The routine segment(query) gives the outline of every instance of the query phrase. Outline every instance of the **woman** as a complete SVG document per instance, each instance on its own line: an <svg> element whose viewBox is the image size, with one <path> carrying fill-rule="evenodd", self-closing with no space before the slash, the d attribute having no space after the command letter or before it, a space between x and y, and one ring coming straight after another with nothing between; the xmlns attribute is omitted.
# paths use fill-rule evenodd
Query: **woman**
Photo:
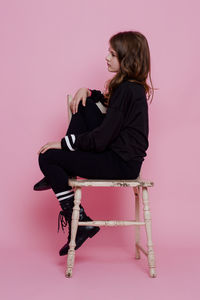
<svg viewBox="0 0 200 300"><path fill-rule="evenodd" d="M69 224L69 231L71 228L71 220L74 196L74 191L68 184L68 178L72 176L77 176L90 179L136 179L140 172L148 146L148 107L146 94L149 98L153 90L150 73L150 54L147 40L141 33L132 31L120 32L111 37L109 41L109 52L106 58L108 67L108 71L116 73L112 79L107 82L104 94L96 90L91 90L84 88L79 89L72 100L71 108L73 115L66 134L61 141L55 142L50 142L41 147L39 151L39 164L45 178L36 185L36 189L43 189L48 188L48 183L53 190L59 202L62 210L58 216L63 227ZM96 226L79 226L77 232L75 249L79 248L87 238L94 236L100 228ZM80 206L80 221L91 221L92 219L87 216L82 206ZM67 254L69 248L70 234L68 234L68 241L62 248L59 253L61 256ZM151 87L146 83L149 76Z"/></svg>

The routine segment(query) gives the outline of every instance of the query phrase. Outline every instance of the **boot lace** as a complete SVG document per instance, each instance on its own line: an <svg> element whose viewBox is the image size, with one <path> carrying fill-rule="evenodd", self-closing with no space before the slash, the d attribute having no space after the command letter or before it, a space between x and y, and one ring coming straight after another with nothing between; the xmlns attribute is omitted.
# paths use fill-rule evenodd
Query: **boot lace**
<svg viewBox="0 0 200 300"><path fill-rule="evenodd" d="M66 227L68 223L68 220L64 214L63 210L62 212L61 210L58 216L58 231L57 231L58 233L60 229L60 225L61 227L63 232L65 232L64 229L64 227Z"/></svg>

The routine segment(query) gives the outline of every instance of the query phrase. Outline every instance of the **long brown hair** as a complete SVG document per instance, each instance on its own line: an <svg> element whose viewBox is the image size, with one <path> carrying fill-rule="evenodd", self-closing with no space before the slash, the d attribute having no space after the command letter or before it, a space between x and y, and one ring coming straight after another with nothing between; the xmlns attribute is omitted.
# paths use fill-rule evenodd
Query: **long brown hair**
<svg viewBox="0 0 200 300"><path fill-rule="evenodd" d="M117 56L120 66L119 70L114 77L106 82L105 87L105 91L104 95L107 100L107 105L109 102L109 100L112 94L118 86L122 81L127 80L135 82L140 84L144 86L147 95L147 99L153 99L153 94L154 90L151 78L151 70L150 53L148 44L147 40L144 35L139 32L135 31L123 31L125 32L120 32L112 36L109 41L110 44L117 54ZM148 78L150 82L149 86L147 82Z"/></svg>

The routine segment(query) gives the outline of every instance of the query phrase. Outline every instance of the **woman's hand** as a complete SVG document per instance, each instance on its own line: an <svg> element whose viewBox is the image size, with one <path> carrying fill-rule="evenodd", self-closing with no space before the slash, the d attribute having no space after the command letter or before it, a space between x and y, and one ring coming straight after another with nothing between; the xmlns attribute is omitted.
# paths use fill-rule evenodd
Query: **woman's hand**
<svg viewBox="0 0 200 300"><path fill-rule="evenodd" d="M87 105L86 104L86 99L89 95L90 93L88 89L83 87L78 90L74 96L74 97L70 104L70 108L73 114L77 113L78 109L79 102L82 101L83 106Z"/></svg>
<svg viewBox="0 0 200 300"><path fill-rule="evenodd" d="M42 154L48 150L49 149L61 149L61 142L50 142L41 147L39 151L38 150L38 154L42 153Z"/></svg>

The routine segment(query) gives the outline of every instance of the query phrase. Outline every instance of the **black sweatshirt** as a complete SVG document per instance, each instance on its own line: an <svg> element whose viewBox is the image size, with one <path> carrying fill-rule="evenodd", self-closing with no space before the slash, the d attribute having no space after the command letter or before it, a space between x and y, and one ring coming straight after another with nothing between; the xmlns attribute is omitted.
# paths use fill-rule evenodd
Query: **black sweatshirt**
<svg viewBox="0 0 200 300"><path fill-rule="evenodd" d="M79 135L68 135L61 140L62 149L65 149L73 151L77 149L88 151L101 152L107 149L111 149L121 157L125 161L134 160L143 161L146 155L146 151L149 145L148 140L148 133L149 129L148 122L148 107L145 90L143 86L133 82L123 81L117 88L112 95L107 110L107 112L102 123L92 131L83 133ZM90 97L96 102L101 101L105 106L105 100L103 94L99 91L93 89Z"/></svg>

